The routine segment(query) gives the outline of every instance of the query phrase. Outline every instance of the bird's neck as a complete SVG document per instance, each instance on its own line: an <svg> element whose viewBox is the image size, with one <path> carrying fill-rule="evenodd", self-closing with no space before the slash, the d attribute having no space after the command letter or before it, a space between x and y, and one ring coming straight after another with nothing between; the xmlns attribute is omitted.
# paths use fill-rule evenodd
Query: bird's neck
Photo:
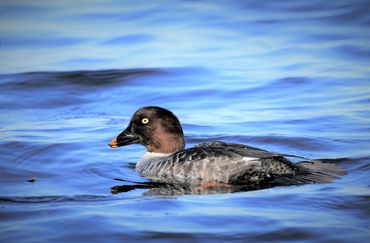
<svg viewBox="0 0 370 243"><path fill-rule="evenodd" d="M185 141L183 135L177 134L170 134L159 131L158 133L157 131L155 138L155 142L146 146L148 152L162 154L172 154L182 150L185 148Z"/></svg>
<svg viewBox="0 0 370 243"><path fill-rule="evenodd" d="M149 164L156 163L172 155L172 153L160 153L150 152L146 152L138 162L136 163L135 168L142 176L149 176L145 174L142 174L146 171L145 169Z"/></svg>

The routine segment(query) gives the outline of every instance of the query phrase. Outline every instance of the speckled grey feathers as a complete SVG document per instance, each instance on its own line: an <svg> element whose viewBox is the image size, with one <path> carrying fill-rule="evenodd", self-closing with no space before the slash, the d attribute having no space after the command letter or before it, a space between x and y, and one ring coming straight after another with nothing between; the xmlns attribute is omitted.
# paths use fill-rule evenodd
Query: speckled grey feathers
<svg viewBox="0 0 370 243"><path fill-rule="evenodd" d="M210 182L224 183L228 184L261 186L261 184L276 185L286 185L312 183L316 182L320 183L327 182L343 174L343 170L332 164L324 164L320 162L303 162L296 164L293 163L279 154L276 154L260 149L233 143L217 142L202 143L195 147L183 150L166 157L158 158L137 170L141 175L146 177L150 180L158 182L164 182L174 184L195 185Z"/></svg>

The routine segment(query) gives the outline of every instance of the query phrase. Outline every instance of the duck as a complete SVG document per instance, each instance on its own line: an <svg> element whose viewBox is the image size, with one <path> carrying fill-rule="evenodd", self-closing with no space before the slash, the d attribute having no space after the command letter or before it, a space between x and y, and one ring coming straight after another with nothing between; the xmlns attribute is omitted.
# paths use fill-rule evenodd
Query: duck
<svg viewBox="0 0 370 243"><path fill-rule="evenodd" d="M336 164L323 162L318 160L309 160L303 157L293 155L270 152L266 150L238 143L218 141L213 141L202 143L190 148L185 148L185 139L182 127L178 118L170 110L157 106L146 106L137 110L132 116L126 128L116 137L111 140L108 145L112 148L116 148L133 144L143 145L147 151L135 165L135 169L141 176L146 178L151 182L188 187L197 186L204 188L243 186L250 188L264 188L279 185L295 185L311 183L326 183L346 174L344 170ZM304 159L296 163L288 159L292 157Z"/></svg>

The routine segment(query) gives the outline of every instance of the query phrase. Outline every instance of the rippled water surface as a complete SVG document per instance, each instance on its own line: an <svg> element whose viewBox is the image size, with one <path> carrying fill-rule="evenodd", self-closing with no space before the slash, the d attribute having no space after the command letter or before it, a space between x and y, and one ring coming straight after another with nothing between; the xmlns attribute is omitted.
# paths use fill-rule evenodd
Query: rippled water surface
<svg viewBox="0 0 370 243"><path fill-rule="evenodd" d="M205 241L271 241L366 242L370 237L370 178L370 108L370 3L366 1L178 1L145 1L138 3L130 1L7 1L0 2L0 138L0 242L100 241L117 242L139 240L192 242ZM135 145L112 150L106 144L123 130L135 110L144 105L158 105L172 110L182 121L188 147L201 142L217 140L243 143L281 153L294 154L314 159L335 159L349 174L328 184L280 187L254 191L200 195L182 195L153 189L136 189L114 194L111 187L133 184L115 179L144 182L131 166L144 152L143 146Z"/></svg>

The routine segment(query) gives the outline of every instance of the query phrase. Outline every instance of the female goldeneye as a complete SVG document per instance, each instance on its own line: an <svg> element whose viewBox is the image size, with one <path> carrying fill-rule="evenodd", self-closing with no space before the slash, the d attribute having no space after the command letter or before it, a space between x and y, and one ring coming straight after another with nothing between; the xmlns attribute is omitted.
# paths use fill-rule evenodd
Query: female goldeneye
<svg viewBox="0 0 370 243"><path fill-rule="evenodd" d="M133 115L127 128L108 144L113 148L132 144L140 144L146 147L147 152L136 164L135 169L142 176L153 182L167 183L174 185L210 187L241 185L257 188L278 185L285 185L328 182L339 176L344 175L344 171L335 164L325 163L318 161L305 161L298 163L293 163L284 157L303 157L275 153L241 144L216 141L203 143L191 148L185 149L185 142L182 128L178 119L171 111L160 107L148 106L139 109Z"/></svg>

